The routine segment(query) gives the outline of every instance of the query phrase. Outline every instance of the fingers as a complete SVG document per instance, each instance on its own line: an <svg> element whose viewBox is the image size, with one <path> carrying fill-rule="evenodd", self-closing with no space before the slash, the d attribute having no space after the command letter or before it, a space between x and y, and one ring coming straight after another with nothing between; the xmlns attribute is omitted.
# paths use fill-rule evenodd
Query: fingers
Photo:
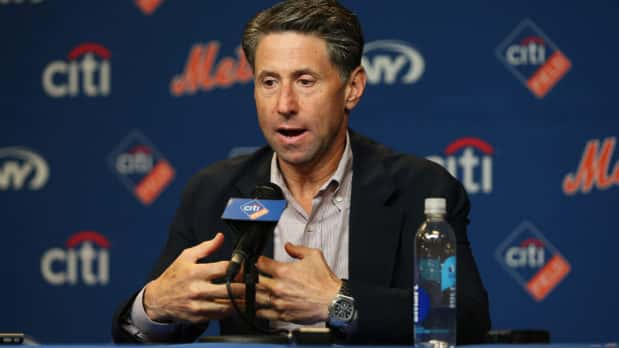
<svg viewBox="0 0 619 348"><path fill-rule="evenodd" d="M268 291L262 291L258 290L256 293L256 308L257 306L256 315L259 317L270 320L281 320L281 315L279 306L281 306L282 302L273 296L273 294Z"/></svg>
<svg viewBox="0 0 619 348"><path fill-rule="evenodd" d="M193 282L187 286L186 290L189 298L193 300L203 300L226 299L230 298L226 284L215 284L209 281L203 280ZM231 283L230 286L231 293L234 298L243 298L245 294L245 284L241 283Z"/></svg>
<svg viewBox="0 0 619 348"><path fill-rule="evenodd" d="M257 285L257 289L273 292L276 282L273 278L268 277L260 275L259 280Z"/></svg>
<svg viewBox="0 0 619 348"><path fill-rule="evenodd" d="M217 262L199 264L195 264L193 273L194 271L193 277L202 279L207 280L212 280L218 278L220 278L224 276L228 267L229 263L228 261L221 261Z"/></svg>
<svg viewBox="0 0 619 348"><path fill-rule="evenodd" d="M280 315L280 314L277 310L270 308L262 308L256 310L256 315L257 317L273 321L274 320L281 320Z"/></svg>
<svg viewBox="0 0 619 348"><path fill-rule="evenodd" d="M222 233L218 232L214 238L210 240L201 243L193 247L187 249L183 252L190 260L194 262L205 257L209 255L215 251L220 248L224 241L224 237Z"/></svg>
<svg viewBox="0 0 619 348"><path fill-rule="evenodd" d="M273 303L273 294L269 291L268 291L257 289L255 298L257 307L260 308L267 308L272 307Z"/></svg>
<svg viewBox="0 0 619 348"><path fill-rule="evenodd" d="M270 258L262 256L260 256L257 261L256 266L260 272L267 274L272 276L277 274L277 270L281 268L284 263L276 261ZM261 280L262 282L262 278L260 278Z"/></svg>
<svg viewBox="0 0 619 348"><path fill-rule="evenodd" d="M204 289L202 297L206 299L214 299L212 300L221 299L229 299L229 294L226 286L222 285L208 284ZM240 299L244 297L245 293L245 285L240 283L231 283L231 289L232 296L236 299Z"/></svg>
<svg viewBox="0 0 619 348"><path fill-rule="evenodd" d="M196 322L205 321L205 318L214 319L221 319L230 315L234 310L230 296L225 285L208 284L201 288L193 286L193 294L190 301L191 305L184 316L191 322ZM245 301L244 296L245 292L245 288L244 284L235 283L231 285L231 293L237 306L242 310L245 308Z"/></svg>
<svg viewBox="0 0 619 348"><path fill-rule="evenodd" d="M193 323L198 323L205 322L209 320L216 320L225 318L229 316L234 312L234 308L228 303L209 302L205 302L194 307L194 311L187 315L186 321Z"/></svg>
<svg viewBox="0 0 619 348"><path fill-rule="evenodd" d="M287 242L284 247L287 253L292 257L296 259L302 259L309 255L312 251L313 249L299 245L296 245L289 242Z"/></svg>

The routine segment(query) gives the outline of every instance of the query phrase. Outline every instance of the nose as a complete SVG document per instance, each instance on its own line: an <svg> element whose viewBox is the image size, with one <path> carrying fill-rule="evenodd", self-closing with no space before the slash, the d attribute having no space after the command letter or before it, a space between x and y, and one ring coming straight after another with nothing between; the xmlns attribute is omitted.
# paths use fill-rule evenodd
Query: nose
<svg viewBox="0 0 619 348"><path fill-rule="evenodd" d="M291 83L283 83L278 95L277 104L277 112L284 117L288 118L294 115L298 112L298 102L296 94Z"/></svg>

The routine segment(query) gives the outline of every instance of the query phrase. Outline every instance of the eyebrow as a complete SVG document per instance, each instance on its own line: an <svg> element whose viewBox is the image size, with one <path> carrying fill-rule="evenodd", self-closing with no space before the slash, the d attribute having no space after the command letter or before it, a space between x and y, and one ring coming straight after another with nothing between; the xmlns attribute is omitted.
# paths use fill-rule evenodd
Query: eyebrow
<svg viewBox="0 0 619 348"><path fill-rule="evenodd" d="M308 74L316 77L320 75L313 70L309 68L301 68L303 69L298 69L292 72L292 76L296 78L302 75ZM280 77L281 75L278 73L274 71L266 70L261 70L257 76L258 79L264 78L266 76Z"/></svg>

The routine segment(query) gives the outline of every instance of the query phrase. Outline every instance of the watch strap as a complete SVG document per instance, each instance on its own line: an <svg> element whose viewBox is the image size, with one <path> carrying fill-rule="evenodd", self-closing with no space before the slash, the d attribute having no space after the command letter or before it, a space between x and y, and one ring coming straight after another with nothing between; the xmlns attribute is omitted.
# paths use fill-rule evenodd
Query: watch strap
<svg viewBox="0 0 619 348"><path fill-rule="evenodd" d="M338 292L339 294L344 295L350 297L352 297L352 292L349 283L347 279L340 279L342 280L342 284Z"/></svg>

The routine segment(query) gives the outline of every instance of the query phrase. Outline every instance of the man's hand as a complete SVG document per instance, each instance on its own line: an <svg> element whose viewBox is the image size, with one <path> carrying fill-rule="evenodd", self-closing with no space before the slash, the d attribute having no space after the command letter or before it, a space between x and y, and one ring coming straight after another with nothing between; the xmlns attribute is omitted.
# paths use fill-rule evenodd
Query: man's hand
<svg viewBox="0 0 619 348"><path fill-rule="evenodd" d="M160 322L179 322L202 323L212 319L218 319L231 315L233 308L229 300L225 284L213 284L211 280L224 276L228 265L227 261L208 263L197 263L197 261L209 255L222 246L224 238L222 233L218 233L213 239L184 250L170 266L156 279L146 284L143 300L144 308L148 317L152 320ZM244 295L244 284L232 283L232 291L236 299Z"/></svg>
<svg viewBox="0 0 619 348"><path fill-rule="evenodd" d="M260 257L257 263L257 268L262 272L268 274L272 278L261 276L258 282L256 299L257 303L257 316L267 319L285 321L300 324L311 324L327 320L329 305L340 289L342 282L330 269L321 251L316 249L286 243L285 247L286 253L299 260L291 263L278 262L266 257Z"/></svg>

